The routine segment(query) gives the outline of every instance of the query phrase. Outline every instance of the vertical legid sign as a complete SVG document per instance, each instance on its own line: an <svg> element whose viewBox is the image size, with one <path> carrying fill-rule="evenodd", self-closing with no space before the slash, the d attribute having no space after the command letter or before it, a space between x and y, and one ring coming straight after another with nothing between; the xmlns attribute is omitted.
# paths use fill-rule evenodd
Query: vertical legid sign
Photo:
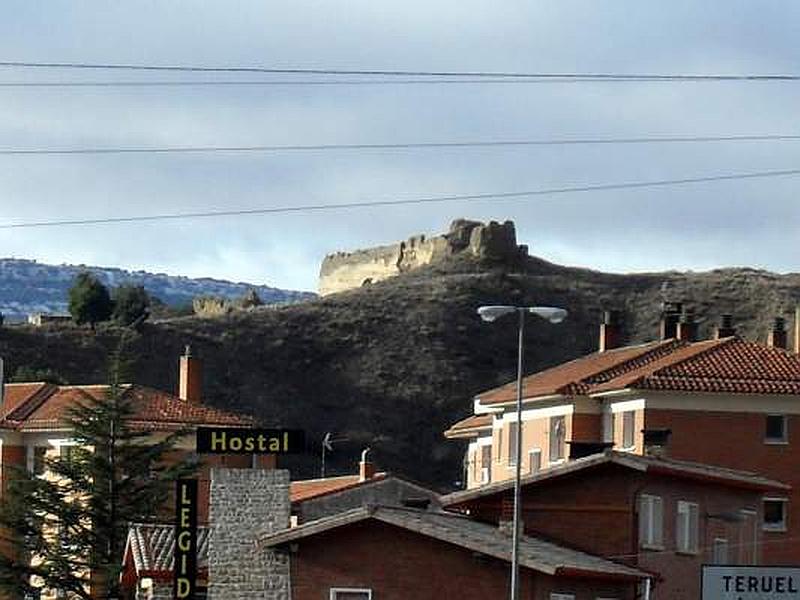
<svg viewBox="0 0 800 600"><path fill-rule="evenodd" d="M176 485L176 511L175 534L173 599L189 600L195 600L197 576L197 504L198 500L197 481L193 479L179 479Z"/></svg>

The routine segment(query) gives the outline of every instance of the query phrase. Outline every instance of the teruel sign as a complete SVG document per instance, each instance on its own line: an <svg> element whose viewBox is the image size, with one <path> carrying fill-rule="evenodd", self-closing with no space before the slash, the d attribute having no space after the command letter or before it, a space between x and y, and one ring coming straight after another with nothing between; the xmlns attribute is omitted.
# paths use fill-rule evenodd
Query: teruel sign
<svg viewBox="0 0 800 600"><path fill-rule="evenodd" d="M702 600L800 600L800 567L766 567L738 566L703 566L702 579Z"/></svg>
<svg viewBox="0 0 800 600"><path fill-rule="evenodd" d="M305 448L305 439L304 432L300 430L229 428L199 427L197 431L196 446L198 453L214 454L286 454L303 452Z"/></svg>
<svg viewBox="0 0 800 600"><path fill-rule="evenodd" d="M176 511L175 534L173 598L183 600L195 600L197 573L197 481L193 479L181 479L176 482Z"/></svg>

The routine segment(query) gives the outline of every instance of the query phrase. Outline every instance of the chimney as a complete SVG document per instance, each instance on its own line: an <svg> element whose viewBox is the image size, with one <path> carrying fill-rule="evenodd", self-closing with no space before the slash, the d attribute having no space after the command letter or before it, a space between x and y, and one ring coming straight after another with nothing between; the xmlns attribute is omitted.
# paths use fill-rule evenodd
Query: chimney
<svg viewBox="0 0 800 600"><path fill-rule="evenodd" d="M179 388L178 395L180 399L189 402L200 402L202 395L202 372L200 360L193 356L190 345L185 346L184 354L180 357L179 364Z"/></svg>
<svg viewBox="0 0 800 600"><path fill-rule="evenodd" d="M785 326L785 320L781 317L776 317L773 322L773 326L767 337L767 345L770 347L785 349L787 348L787 332Z"/></svg>
<svg viewBox="0 0 800 600"><path fill-rule="evenodd" d="M676 338L683 341L694 342L697 338L697 324L695 321L694 310L686 308L680 315L676 328Z"/></svg>
<svg viewBox="0 0 800 600"><path fill-rule="evenodd" d="M368 454L372 449L368 447L363 450L360 463L359 464L359 481L363 482L374 477L376 472L375 465L366 458Z"/></svg>
<svg viewBox="0 0 800 600"><path fill-rule="evenodd" d="M682 310L682 303L678 302L664 302L662 306L662 314L660 324L660 340L672 339L677 337L677 328Z"/></svg>
<svg viewBox="0 0 800 600"><path fill-rule="evenodd" d="M795 354L800 354L800 306L797 306L795 310L794 329L794 350Z"/></svg>
<svg viewBox="0 0 800 600"><path fill-rule="evenodd" d="M719 325L717 326L715 334L715 339L730 337L736 335L736 330L733 324L733 316L730 314L723 314Z"/></svg>
<svg viewBox="0 0 800 600"><path fill-rule="evenodd" d="M642 430L643 435L644 455L651 456L661 457L666 456L669 440L672 430L663 428L665 429L646 429Z"/></svg>
<svg viewBox="0 0 800 600"><path fill-rule="evenodd" d="M616 348L620 345L621 338L620 325L620 315L619 311L608 311L603 311L602 320L600 327L599 346L599 352L604 352L611 349Z"/></svg>

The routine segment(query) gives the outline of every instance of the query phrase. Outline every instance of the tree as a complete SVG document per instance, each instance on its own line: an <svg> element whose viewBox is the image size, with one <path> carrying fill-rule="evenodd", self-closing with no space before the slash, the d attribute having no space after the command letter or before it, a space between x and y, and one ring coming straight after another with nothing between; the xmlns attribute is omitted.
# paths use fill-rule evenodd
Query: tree
<svg viewBox="0 0 800 600"><path fill-rule="evenodd" d="M73 285L68 291L69 303L68 309L74 321L79 325L87 323L94 329L96 323L108 320L111 315L113 306L108 290L95 276L88 272L81 272L77 276Z"/></svg>
<svg viewBox="0 0 800 600"><path fill-rule="evenodd" d="M68 385L67 380L54 370L48 367L44 368L37 368L26 365L22 365L15 370L14 375L8 380L13 383L36 382L43 382L58 385Z"/></svg>
<svg viewBox="0 0 800 600"><path fill-rule="evenodd" d="M119 595L119 576L128 526L131 522L151 522L157 520L172 492L175 480L192 474L197 466L187 462L166 462L166 455L188 431L180 431L155 439L148 433L131 427L133 408L128 390L114 374L105 398L78 404L70 411L67 421L74 444L57 456L43 458L43 463L50 476L43 477L19 469L0 503L0 523L7 552L0 556L0 589L17 597L36 596L44 588L61 591L68 598L114 597Z"/></svg>
<svg viewBox="0 0 800 600"><path fill-rule="evenodd" d="M142 285L125 284L115 288L113 296L113 318L119 325L128 326L146 319L149 314L149 309L151 302L150 296Z"/></svg>

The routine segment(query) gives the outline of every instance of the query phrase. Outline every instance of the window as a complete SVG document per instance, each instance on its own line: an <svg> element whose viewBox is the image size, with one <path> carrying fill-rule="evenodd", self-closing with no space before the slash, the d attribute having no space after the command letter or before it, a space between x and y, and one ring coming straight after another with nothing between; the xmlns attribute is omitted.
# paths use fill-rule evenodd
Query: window
<svg viewBox="0 0 800 600"><path fill-rule="evenodd" d="M509 423L508 438L508 452L507 463L510 467L516 465L518 423L516 422Z"/></svg>
<svg viewBox="0 0 800 600"><path fill-rule="evenodd" d="M757 510L743 509L740 513L742 520L742 525L740 529L739 544L739 564L746 565L754 565L758 563L758 557L759 537L760 533L759 528Z"/></svg>
<svg viewBox="0 0 800 600"><path fill-rule="evenodd" d="M763 529L769 531L786 531L786 509L787 499L783 498L764 498L764 518Z"/></svg>
<svg viewBox="0 0 800 600"><path fill-rule="evenodd" d="M659 549L663 546L663 502L661 497L644 494L640 496L639 517L639 536L640 546L644 548Z"/></svg>
<svg viewBox="0 0 800 600"><path fill-rule="evenodd" d="M481 474L480 483L489 483L491 480L491 471L492 449L490 445L481 446Z"/></svg>
<svg viewBox="0 0 800 600"><path fill-rule="evenodd" d="M556 593L554 592L550 594L550 600L575 600L575 595L566 593Z"/></svg>
<svg viewBox="0 0 800 600"><path fill-rule="evenodd" d="M712 563L715 564L722 565L727 564L729 560L728 555L728 543L727 539L721 538L715 538L713 542L712 551Z"/></svg>
<svg viewBox="0 0 800 600"><path fill-rule="evenodd" d="M785 415L766 415L765 438L765 443L785 443L788 441L787 432L787 420Z"/></svg>
<svg viewBox="0 0 800 600"><path fill-rule="evenodd" d="M627 411L622 413L622 445L623 449L631 449L635 447L635 411Z"/></svg>
<svg viewBox="0 0 800 600"><path fill-rule="evenodd" d="M549 446L549 461L552 462L563 460L564 456L566 436L566 425L564 416L557 416L550 419Z"/></svg>
<svg viewBox="0 0 800 600"><path fill-rule="evenodd" d="M372 589L341 588L330 588L330 600L372 600Z"/></svg>
<svg viewBox="0 0 800 600"><path fill-rule="evenodd" d="M60 458L67 462L71 462L72 461L75 449L75 446L71 444L61 444L59 447L59 454Z"/></svg>
<svg viewBox="0 0 800 600"><path fill-rule="evenodd" d="M694 554L698 552L699 505L695 503L683 501L678 501L677 505L676 526L676 548L677 552Z"/></svg>
<svg viewBox="0 0 800 600"><path fill-rule="evenodd" d="M529 473L534 473L538 472L541 468L541 449L535 448L529 452Z"/></svg>

